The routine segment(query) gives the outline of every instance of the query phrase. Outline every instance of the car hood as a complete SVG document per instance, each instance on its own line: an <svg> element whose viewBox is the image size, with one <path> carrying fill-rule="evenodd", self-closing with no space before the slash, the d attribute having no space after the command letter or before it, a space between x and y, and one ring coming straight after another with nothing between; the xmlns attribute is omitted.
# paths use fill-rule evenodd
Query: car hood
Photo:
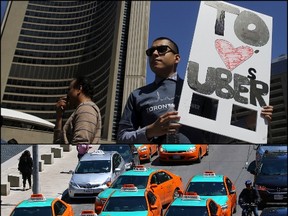
<svg viewBox="0 0 288 216"><path fill-rule="evenodd" d="M94 173L90 173L88 174L74 174L71 179L72 180L76 183L78 184L89 183L96 184L100 184L104 183L107 179L107 178L111 177L111 173L98 173L92 174Z"/></svg>
<svg viewBox="0 0 288 216"><path fill-rule="evenodd" d="M226 196L201 196L201 198L206 198L206 199L210 198L214 200L215 202L221 206L226 205L227 201L228 201L228 197Z"/></svg>
<svg viewBox="0 0 288 216"><path fill-rule="evenodd" d="M120 190L118 189L108 188L106 189L100 193L98 194L98 198L108 198L112 192L116 191L114 190Z"/></svg>
<svg viewBox="0 0 288 216"><path fill-rule="evenodd" d="M262 185L263 185L267 187L287 187L287 175L270 175L272 176L266 175L258 175L255 180L255 184Z"/></svg>
<svg viewBox="0 0 288 216"><path fill-rule="evenodd" d="M146 216L148 215L148 211L135 211L129 212L125 211L121 212L120 211L118 212L101 212L101 216L118 216L120 215L125 216L123 215L128 216L136 216L134 215L141 216Z"/></svg>
<svg viewBox="0 0 288 216"><path fill-rule="evenodd" d="M162 148L169 152L170 151L186 151L190 149L191 148L195 147L195 144L190 144L186 145L188 144L183 145L177 144L173 145L169 144L165 145L167 144L164 144L160 146L162 147Z"/></svg>

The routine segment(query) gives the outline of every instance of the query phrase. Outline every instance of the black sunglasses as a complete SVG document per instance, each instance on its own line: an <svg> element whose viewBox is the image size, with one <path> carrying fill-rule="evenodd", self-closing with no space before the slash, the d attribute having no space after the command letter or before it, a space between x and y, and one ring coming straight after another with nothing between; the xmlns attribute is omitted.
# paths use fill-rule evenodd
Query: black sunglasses
<svg viewBox="0 0 288 216"><path fill-rule="evenodd" d="M169 52L173 52L175 55L176 53L172 48L167 45L159 45L161 46L153 47L152 47L146 50L146 55L150 58L156 49L159 54L160 55L161 55L165 54Z"/></svg>

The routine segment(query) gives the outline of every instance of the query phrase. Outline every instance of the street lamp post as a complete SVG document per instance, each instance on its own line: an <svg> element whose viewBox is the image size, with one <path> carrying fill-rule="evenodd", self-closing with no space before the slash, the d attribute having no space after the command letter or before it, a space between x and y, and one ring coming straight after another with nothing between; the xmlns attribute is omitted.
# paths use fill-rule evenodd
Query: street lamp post
<svg viewBox="0 0 288 216"><path fill-rule="evenodd" d="M33 144L32 146L33 156L33 189L32 187L33 194L37 194L40 193L39 176L39 148L37 144Z"/></svg>

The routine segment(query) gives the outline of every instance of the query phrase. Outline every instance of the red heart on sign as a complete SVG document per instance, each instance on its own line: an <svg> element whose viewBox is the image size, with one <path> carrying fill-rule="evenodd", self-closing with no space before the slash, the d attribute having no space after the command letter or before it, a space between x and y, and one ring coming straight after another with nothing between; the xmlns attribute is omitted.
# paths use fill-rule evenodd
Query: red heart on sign
<svg viewBox="0 0 288 216"><path fill-rule="evenodd" d="M251 47L247 46L241 46L236 48L235 49L231 43L225 40L219 39L218 38L215 42L215 45L216 49L222 60L225 64L227 68L231 71L244 62L252 56L254 51L253 50Z"/></svg>

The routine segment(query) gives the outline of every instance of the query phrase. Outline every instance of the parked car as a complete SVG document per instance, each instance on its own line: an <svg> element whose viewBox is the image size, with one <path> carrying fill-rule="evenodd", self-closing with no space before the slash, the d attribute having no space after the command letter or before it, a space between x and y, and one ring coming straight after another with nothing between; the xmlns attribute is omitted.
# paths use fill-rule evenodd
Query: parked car
<svg viewBox="0 0 288 216"><path fill-rule="evenodd" d="M225 216L230 216L237 211L237 200L236 187L234 183L230 179L228 176L221 174L217 174L213 171L206 171L202 174L192 176L188 182L185 192L196 192L202 198L209 198L213 199L216 203L220 205L222 209Z"/></svg>
<svg viewBox="0 0 288 216"><path fill-rule="evenodd" d="M183 185L182 178L179 176L174 174L168 170L152 168L147 168L143 165L138 165L132 170L127 171L122 174L111 184L109 188L98 194L96 198L95 206L95 210L98 214L102 209L103 205L109 196L116 190L120 190L124 184L131 184L135 185L139 189L152 189L154 193L158 195L160 199L162 205L166 205L173 201L175 197L178 197L178 190L183 190Z"/></svg>
<svg viewBox="0 0 288 216"><path fill-rule="evenodd" d="M112 182L121 174L125 171L125 161L119 153L115 151L107 151L97 150L90 153L86 153L81 159L78 163L72 175L68 188L68 193L70 198L80 198L95 197L99 193L108 187L108 185Z"/></svg>
<svg viewBox="0 0 288 216"><path fill-rule="evenodd" d="M258 191L260 195L261 199L259 206L260 209L266 206L266 204L271 204L275 203L282 204L287 204L287 153L283 152L283 153L272 154L266 153L258 163L256 163L256 160L250 163L247 170L254 175L254 185Z"/></svg>
<svg viewBox="0 0 288 216"><path fill-rule="evenodd" d="M47 198L42 194L32 194L29 199L25 200L24 200L17 205L12 211L10 215L11 216L16 216L37 215L41 215L46 216L44 215L55 216L61 215L66 216L74 216L74 212L72 206L69 204L58 198Z"/></svg>
<svg viewBox="0 0 288 216"><path fill-rule="evenodd" d="M115 190L109 197L105 203L102 211L99 216L114 216L118 215L125 216L125 215L129 216L133 215L158 216L162 216L162 205L159 196L152 191L154 190L148 189L138 189L135 185L131 184L126 184L122 186L121 190Z"/></svg>
<svg viewBox="0 0 288 216"><path fill-rule="evenodd" d="M150 162L152 157L155 155L158 155L158 145L156 144L136 144L134 145L137 149L140 161L141 162L147 161Z"/></svg>
<svg viewBox="0 0 288 216"><path fill-rule="evenodd" d="M168 206L165 212L164 216L193 216L191 215L200 216L222 216L223 214L222 210L220 205L210 198L204 198L200 196L196 193L192 193L188 192L177 198Z"/></svg>
<svg viewBox="0 0 288 216"><path fill-rule="evenodd" d="M283 153L287 153L287 145L285 144L282 145L278 144L277 145L273 144L265 144L263 145L259 145L259 146L256 151L256 165L257 167L257 162L261 162L262 159L265 154L274 154Z"/></svg>
<svg viewBox="0 0 288 216"><path fill-rule="evenodd" d="M98 148L99 150L108 151L117 151L123 158L125 162L126 170L130 170L131 169L135 166L140 164L140 162L138 152L135 146L131 144L100 144L99 148Z"/></svg>
<svg viewBox="0 0 288 216"><path fill-rule="evenodd" d="M164 144L160 146L159 153L159 161L162 162L172 162L195 161L199 163L201 162L203 156L210 154L209 153L209 148L208 144Z"/></svg>

